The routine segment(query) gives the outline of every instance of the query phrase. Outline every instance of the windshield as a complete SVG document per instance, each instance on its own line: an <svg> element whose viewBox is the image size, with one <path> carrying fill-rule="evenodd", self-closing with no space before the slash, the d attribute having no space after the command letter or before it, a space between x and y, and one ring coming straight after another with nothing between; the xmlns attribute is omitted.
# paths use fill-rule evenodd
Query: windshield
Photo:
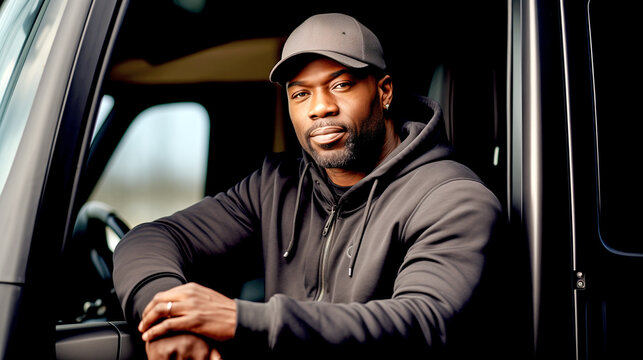
<svg viewBox="0 0 643 360"><path fill-rule="evenodd" d="M20 117L8 116L7 111L8 104L13 95L14 90L27 54L35 27L37 16L44 0L5 0L0 6L0 193L4 186L16 153L20 139L26 123L26 117Z"/></svg>

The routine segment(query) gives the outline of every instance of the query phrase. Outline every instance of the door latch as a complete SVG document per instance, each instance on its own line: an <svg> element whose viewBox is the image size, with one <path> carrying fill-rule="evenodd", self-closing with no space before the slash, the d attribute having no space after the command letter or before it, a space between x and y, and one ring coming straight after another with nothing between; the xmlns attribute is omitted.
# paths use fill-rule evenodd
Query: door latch
<svg viewBox="0 0 643 360"><path fill-rule="evenodd" d="M585 273L581 271L575 271L574 274L574 285L576 290L585 290L587 285L585 277Z"/></svg>

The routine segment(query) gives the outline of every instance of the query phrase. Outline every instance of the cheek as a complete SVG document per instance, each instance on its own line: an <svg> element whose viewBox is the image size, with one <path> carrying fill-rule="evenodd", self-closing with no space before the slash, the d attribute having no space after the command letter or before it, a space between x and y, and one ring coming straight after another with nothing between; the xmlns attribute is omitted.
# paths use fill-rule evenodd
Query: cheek
<svg viewBox="0 0 643 360"><path fill-rule="evenodd" d="M344 118L348 120L348 126L354 130L359 132L365 126L369 123L372 116L372 108L366 104L364 104L361 106L355 106L355 103L348 103L342 108L344 109L343 114Z"/></svg>
<svg viewBox="0 0 643 360"><path fill-rule="evenodd" d="M373 109L378 103L378 93L374 87L362 83L363 86L357 88L347 96L338 99L338 106L342 109L343 115L355 121L362 122L372 116ZM359 124L356 124L359 128Z"/></svg>
<svg viewBox="0 0 643 360"><path fill-rule="evenodd" d="M307 130L307 125L305 121L303 121L295 116L294 117L292 112L290 112L290 117L293 128L299 141L303 146L304 143L305 133Z"/></svg>

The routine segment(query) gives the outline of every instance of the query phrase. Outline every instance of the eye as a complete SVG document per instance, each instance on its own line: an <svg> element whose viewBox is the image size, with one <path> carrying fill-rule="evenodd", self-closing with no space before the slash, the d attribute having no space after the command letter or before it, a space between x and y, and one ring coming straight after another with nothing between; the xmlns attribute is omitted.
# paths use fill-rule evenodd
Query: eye
<svg viewBox="0 0 643 360"><path fill-rule="evenodd" d="M353 82L347 81L341 81L333 85L333 89L336 90L341 90L346 89L351 87L352 83Z"/></svg>
<svg viewBox="0 0 643 360"><path fill-rule="evenodd" d="M291 99L295 100L297 99L301 99L307 96L308 94L308 92L306 91L297 91L291 94Z"/></svg>

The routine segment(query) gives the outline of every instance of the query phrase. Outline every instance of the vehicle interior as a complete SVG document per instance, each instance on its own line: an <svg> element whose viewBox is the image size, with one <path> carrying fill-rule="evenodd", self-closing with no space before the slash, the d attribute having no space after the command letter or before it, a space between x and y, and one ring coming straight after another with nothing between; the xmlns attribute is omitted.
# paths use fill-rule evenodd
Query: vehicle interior
<svg viewBox="0 0 643 360"><path fill-rule="evenodd" d="M443 107L447 133L459 159L477 172L505 205L507 196L506 137L507 11L505 2L430 2L421 8L416 5L383 7L371 2L326 2L319 4L224 5L214 1L178 0L132 1L128 6L109 55L109 67L101 87L102 101L76 201L78 217L72 238L66 242L62 269L66 282L58 314L60 353L64 352L64 342L77 336L79 323L85 329L98 321L123 321L122 314L111 284L111 251L117 239L138 223L170 214L206 196L225 190L257 168L267 153L275 151L301 152L289 120L283 89L268 81L268 73L279 57L282 44L289 32L311 14L325 12L342 12L353 15L378 35L384 48L395 91L392 109L401 116L411 109L413 96L430 96ZM231 295L261 300L260 273L248 274L249 284L225 290Z"/></svg>

